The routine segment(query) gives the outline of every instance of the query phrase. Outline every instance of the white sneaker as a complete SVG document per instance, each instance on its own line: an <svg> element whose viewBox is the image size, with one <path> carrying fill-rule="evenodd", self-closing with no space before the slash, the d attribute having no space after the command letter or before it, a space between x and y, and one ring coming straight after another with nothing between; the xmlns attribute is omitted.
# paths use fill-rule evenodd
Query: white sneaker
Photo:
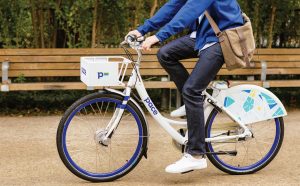
<svg viewBox="0 0 300 186"><path fill-rule="evenodd" d="M186 112L185 105L184 105L179 108L175 110L170 113L171 117L181 117L186 115Z"/></svg>
<svg viewBox="0 0 300 186"><path fill-rule="evenodd" d="M184 156L178 161L173 164L170 165L166 167L165 171L169 173L186 173L195 170L207 168L207 162L205 158L203 158L199 159L195 158L189 154L184 154Z"/></svg>

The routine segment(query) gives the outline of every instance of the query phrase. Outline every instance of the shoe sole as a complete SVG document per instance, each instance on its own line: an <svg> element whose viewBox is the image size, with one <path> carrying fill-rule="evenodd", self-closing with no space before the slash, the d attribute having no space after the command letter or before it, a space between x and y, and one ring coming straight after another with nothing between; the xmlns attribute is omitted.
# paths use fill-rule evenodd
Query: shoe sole
<svg viewBox="0 0 300 186"><path fill-rule="evenodd" d="M193 171L196 170L206 169L208 167L206 166L207 167L193 168L193 169L181 172L170 172L166 171L167 173L178 174L185 174Z"/></svg>
<svg viewBox="0 0 300 186"><path fill-rule="evenodd" d="M181 172L181 174L185 174L195 171L193 170L189 170L191 171Z"/></svg>

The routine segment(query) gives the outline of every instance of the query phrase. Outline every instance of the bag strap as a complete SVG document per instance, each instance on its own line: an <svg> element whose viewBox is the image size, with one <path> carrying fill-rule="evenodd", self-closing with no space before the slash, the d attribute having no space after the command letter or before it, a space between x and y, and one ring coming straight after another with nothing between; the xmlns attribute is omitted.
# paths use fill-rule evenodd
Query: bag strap
<svg viewBox="0 0 300 186"><path fill-rule="evenodd" d="M247 67L251 67L254 65L252 64L251 63L248 54L248 52L246 44L246 38L245 38L243 33L240 33L237 29L237 33L240 39L240 43L242 48L242 52L244 56L244 60L246 63ZM223 36L223 34L214 20L206 10L205 13L204 13L208 20L217 37L223 39L219 39L222 41L225 39L221 37Z"/></svg>
<svg viewBox="0 0 300 186"><path fill-rule="evenodd" d="M204 13L209 22L215 33L217 37L219 37L223 34L222 33L218 26L214 20L210 15L207 10L206 12L205 10L205 13Z"/></svg>

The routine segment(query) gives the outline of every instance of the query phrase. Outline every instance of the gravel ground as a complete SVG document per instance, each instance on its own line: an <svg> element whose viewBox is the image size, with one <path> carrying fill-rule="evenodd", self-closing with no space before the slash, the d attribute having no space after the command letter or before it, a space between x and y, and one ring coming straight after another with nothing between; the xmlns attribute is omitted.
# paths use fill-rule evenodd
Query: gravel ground
<svg viewBox="0 0 300 186"><path fill-rule="evenodd" d="M182 175L168 174L164 172L164 167L180 158L180 153L172 146L170 137L149 117L150 130L151 134L148 155L148 159L142 159L138 166L130 173L126 176L112 183L89 183L78 178L69 172L62 163L58 155L56 148L56 131L60 118L59 116L41 117L0 117L0 185L8 186L15 185L70 185L74 186L81 185L178 185L300 185L300 162L299 158L300 144L300 111L291 111L285 119L285 137L283 145L277 157L265 168L261 171L252 175L238 176L228 175L220 171L210 164L208 169L197 171ZM159 136L159 138L152 138L155 136Z"/></svg>

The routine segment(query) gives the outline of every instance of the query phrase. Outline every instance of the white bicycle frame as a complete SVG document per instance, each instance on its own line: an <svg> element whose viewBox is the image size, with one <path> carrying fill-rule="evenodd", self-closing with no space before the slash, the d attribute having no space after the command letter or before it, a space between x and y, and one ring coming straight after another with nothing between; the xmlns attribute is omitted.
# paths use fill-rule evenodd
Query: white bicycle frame
<svg viewBox="0 0 300 186"><path fill-rule="evenodd" d="M162 128L176 141L180 144L184 145L187 141L187 135L183 136L177 132L175 128L172 127L172 125L179 125L187 128L187 121L178 121L169 119L163 116L155 106L148 94L142 80L139 69L141 63L142 53L139 47L135 47L131 46L133 48L138 52L138 58L136 63L135 61L135 67L132 71L131 77L130 78L123 93L124 99L122 105L125 106L130 99L132 89L135 88L143 102L148 111L151 115ZM251 131L248 129L246 125L239 121L239 119L221 104L219 104L217 100L205 91L203 93L206 97L204 107L205 121L207 121L208 116L215 107L215 106L222 110L225 113L235 122L242 128L244 132L242 134L222 137L218 136L220 134L215 134L210 138L206 138L205 141L208 142L224 141L248 137L251 137L252 135ZM117 127L122 116L124 112L124 108L120 106L115 112L113 116L106 129L108 131L105 138L108 138L111 134ZM219 137L212 137L217 136Z"/></svg>

